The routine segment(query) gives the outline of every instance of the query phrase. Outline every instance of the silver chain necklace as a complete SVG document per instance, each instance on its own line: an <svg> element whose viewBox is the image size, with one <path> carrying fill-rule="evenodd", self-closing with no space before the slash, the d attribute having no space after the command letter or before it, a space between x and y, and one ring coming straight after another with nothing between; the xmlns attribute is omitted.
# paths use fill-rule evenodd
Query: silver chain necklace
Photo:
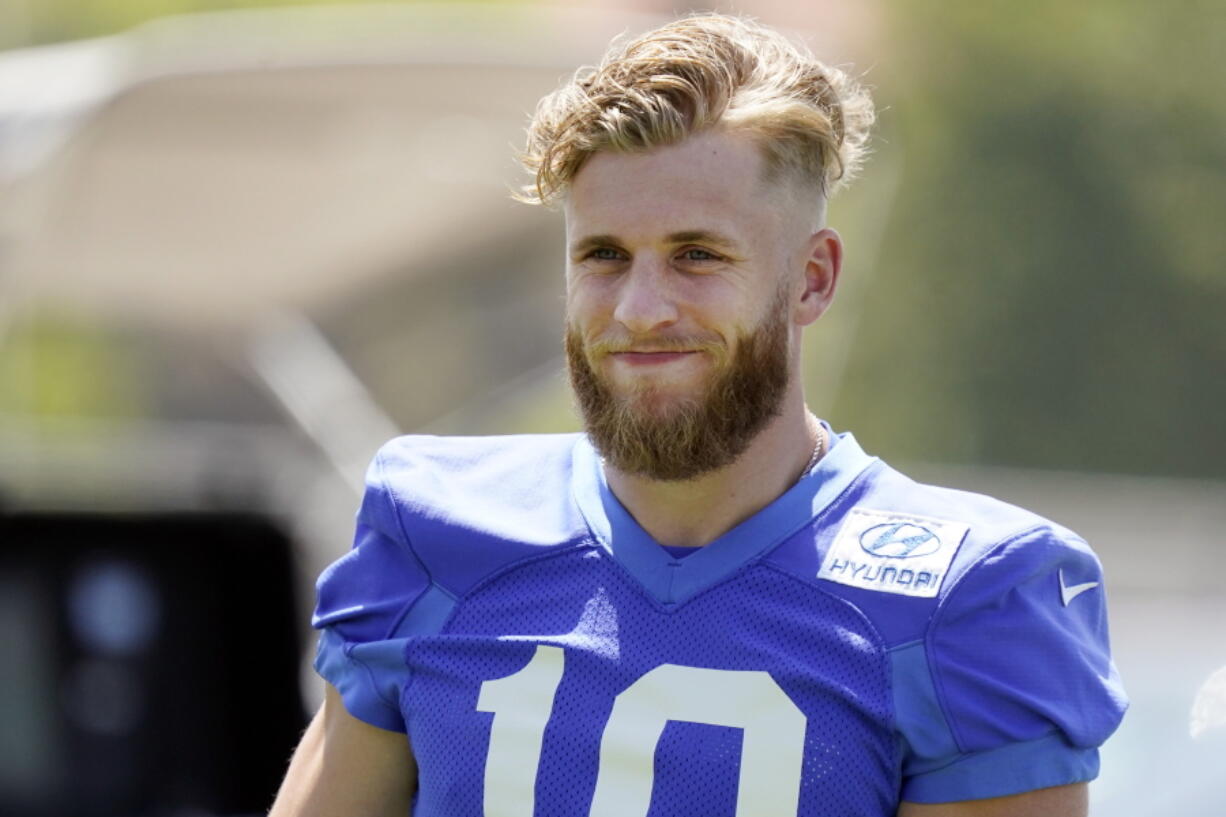
<svg viewBox="0 0 1226 817"><path fill-rule="evenodd" d="M801 475L801 479L811 473L826 452L827 438L827 434L824 427L819 425L817 440L811 457Z"/></svg>

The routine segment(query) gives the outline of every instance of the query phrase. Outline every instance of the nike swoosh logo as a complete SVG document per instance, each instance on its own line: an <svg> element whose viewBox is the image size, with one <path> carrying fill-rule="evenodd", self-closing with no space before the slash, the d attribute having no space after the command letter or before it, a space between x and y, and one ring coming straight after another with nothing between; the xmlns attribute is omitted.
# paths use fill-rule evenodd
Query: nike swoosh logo
<svg viewBox="0 0 1226 817"><path fill-rule="evenodd" d="M1064 579L1062 569L1058 573L1062 602L1066 608L1074 598L1085 592L1099 586L1099 582L1090 582L1072 585L1066 585Z"/></svg>

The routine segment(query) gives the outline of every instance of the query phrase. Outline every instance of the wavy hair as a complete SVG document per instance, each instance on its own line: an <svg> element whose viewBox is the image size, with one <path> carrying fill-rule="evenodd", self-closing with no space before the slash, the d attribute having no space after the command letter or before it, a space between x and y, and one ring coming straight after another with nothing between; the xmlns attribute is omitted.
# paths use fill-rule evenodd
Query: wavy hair
<svg viewBox="0 0 1226 817"><path fill-rule="evenodd" d="M676 143L697 132L718 127L752 134L763 151L768 178L792 177L817 188L825 198L852 179L864 161L875 112L868 91L842 70L825 65L778 33L747 19L719 14L701 14L677 20L631 40L615 40L598 66L581 68L572 79L541 100L528 129L527 145L519 158L534 179L517 198L528 203L547 204L561 197L588 159L599 151L636 152Z"/></svg>

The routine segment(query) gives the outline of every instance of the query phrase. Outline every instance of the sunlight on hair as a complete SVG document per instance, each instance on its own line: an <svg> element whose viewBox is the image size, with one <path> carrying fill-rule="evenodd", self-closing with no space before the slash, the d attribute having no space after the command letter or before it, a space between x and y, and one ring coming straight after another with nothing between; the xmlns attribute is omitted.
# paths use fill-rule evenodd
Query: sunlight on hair
<svg viewBox="0 0 1226 817"><path fill-rule="evenodd" d="M1193 738L1199 738L1210 730L1226 728L1226 667L1222 667L1213 673L1200 688L1194 700L1191 714L1190 733Z"/></svg>
<svg viewBox="0 0 1226 817"><path fill-rule="evenodd" d="M519 158L533 179L516 198L528 203L548 203L563 195L588 158L602 150L623 152L644 151L678 142L695 133L719 126L751 132L760 141L770 177L787 176L814 189L824 198L853 179L868 154L869 131L876 117L869 91L843 70L820 62L803 47L747 18L711 13L686 16L633 39L615 40L599 65L586 67L540 102L528 130L526 147Z"/></svg>

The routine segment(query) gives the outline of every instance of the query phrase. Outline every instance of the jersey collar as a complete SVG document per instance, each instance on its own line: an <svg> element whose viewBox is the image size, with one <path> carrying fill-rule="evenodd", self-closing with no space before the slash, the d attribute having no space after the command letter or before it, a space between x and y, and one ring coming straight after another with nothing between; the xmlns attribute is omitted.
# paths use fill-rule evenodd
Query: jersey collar
<svg viewBox="0 0 1226 817"><path fill-rule="evenodd" d="M877 458L866 455L850 432L843 432L838 441L812 471L766 507L698 551L681 559L671 555L644 531L607 486L601 459L585 435L580 437L573 450L573 489L578 506L598 545L618 561L657 602L669 608L680 604L730 576L798 531L829 506Z"/></svg>

